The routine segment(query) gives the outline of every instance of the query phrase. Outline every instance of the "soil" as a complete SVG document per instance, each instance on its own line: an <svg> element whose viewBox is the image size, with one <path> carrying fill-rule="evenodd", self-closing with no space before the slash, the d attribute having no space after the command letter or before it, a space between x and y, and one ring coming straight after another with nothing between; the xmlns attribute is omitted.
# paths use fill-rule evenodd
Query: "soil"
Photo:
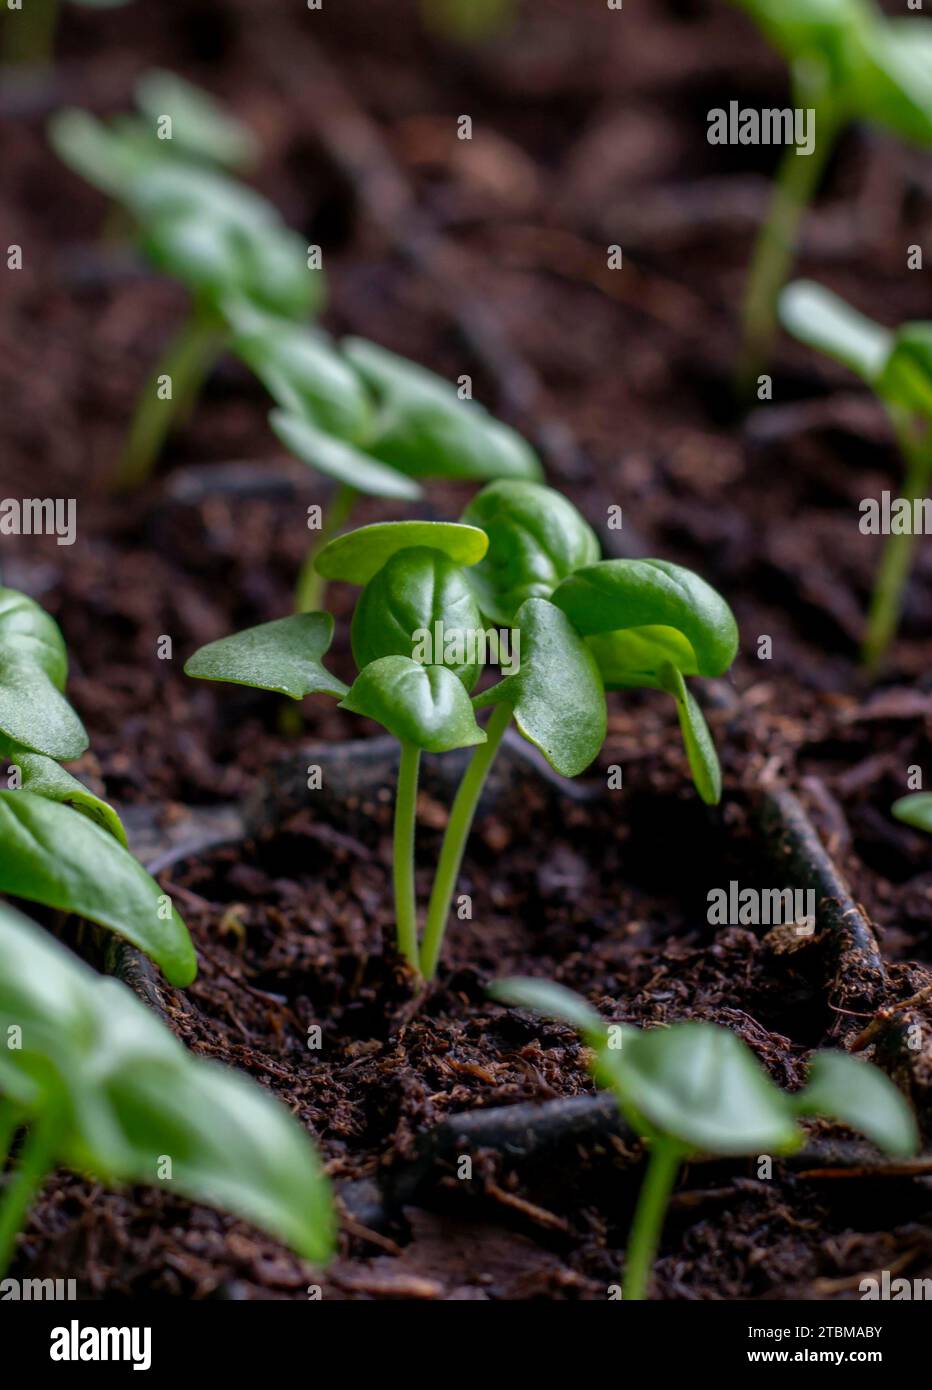
<svg viewBox="0 0 932 1390"><path fill-rule="evenodd" d="M266 426L263 393L234 363L223 361L148 489L128 501L108 498L105 484L138 388L185 311L182 296L100 233L104 201L58 167L43 139L44 115L66 100L104 111L125 108L134 76L147 65L169 65L226 97L262 134L267 154L256 182L325 254L332 331L361 333L452 377L470 372L478 397L541 444L549 474L599 528L614 554L659 554L696 567L734 604L743 650L728 682L707 683L704 697L726 769L723 812L705 813L688 792L671 703L658 694L612 697L609 741L589 783L604 790L607 766L624 767L624 793L576 802L515 770L521 793L482 816L464 871L477 915L452 929L438 988L418 1001L389 949L388 791L348 804L294 810L270 835L193 860L163 876L195 934L202 976L186 995L165 995L172 1024L192 1049L246 1069L291 1104L320 1142L336 1182L357 1184L411 1159L419 1136L449 1113L588 1093L585 1060L570 1034L490 1004L486 982L514 971L562 979L618 1019L649 1023L696 1016L733 1026L783 1085L798 1085L807 1051L865 1025L832 1009L817 945L786 958L758 930L708 927L705 892L756 872L763 844L747 800L765 780L782 779L799 793L876 927L890 971L888 1005L921 986L931 965L929 842L888 815L911 767L930 768L932 553L920 548L900 633L883 680L871 689L857 671L857 643L878 545L857 531L857 501L898 485L899 463L879 412L844 375L784 341L774 365L774 401L739 419L730 392L740 289L775 152L707 145L705 112L734 98L752 106L785 104L782 69L741 15L714 0L602 9L559 0L527 6L516 33L470 52L428 37L410 4L357 0L313 14L246 0L64 14L57 67L42 87L1 100L6 240L24 245L24 270L6 276L1 332L0 495L76 496L80 525L72 549L41 538L0 539L3 582L33 593L61 622L73 661L69 692L90 731L92 750L74 770L122 804L157 808L161 817L246 796L272 764L295 753L294 713L272 697L185 681L182 661L202 641L285 613L306 538L305 508L324 487L282 458ZM601 1298L616 1279L637 1179L610 1142L531 1166L480 1156L471 1184L439 1168L429 1190L375 1231L348 1207L342 1254L321 1285L334 1298ZM926 1179L773 1179L734 1166L688 1172L666 1228L654 1289L660 1298L856 1297L858 1278L878 1268L932 1274L932 1216ZM82 1273L90 1294L303 1298L320 1277L239 1223L148 1190L113 1195L74 1176L50 1182L20 1249L30 1274ZM887 324L931 315L927 282L905 271L906 246L922 242L932 211L929 159L861 130L844 136L806 230L799 266ZM366 732L322 699L301 707L305 734L330 742ZM362 114L380 181L347 172L346 122ZM443 801L426 793L420 807L421 864L429 866L443 822ZM430 513L454 517L468 493L432 487ZM364 503L359 521L404 514L396 505ZM408 214L394 220L385 187L403 190ZM321 67L341 100L314 102ZM606 246L624 247L624 270L605 270ZM624 506L624 530L605 530L608 505ZM473 141L455 140L459 114L473 115ZM350 675L347 641L338 635L334 667ZM353 595L334 587L339 632ZM325 1030L319 1055L305 1045L310 1022ZM172 636L172 660L156 656L161 635ZM772 659L757 659L762 634L773 638Z"/></svg>

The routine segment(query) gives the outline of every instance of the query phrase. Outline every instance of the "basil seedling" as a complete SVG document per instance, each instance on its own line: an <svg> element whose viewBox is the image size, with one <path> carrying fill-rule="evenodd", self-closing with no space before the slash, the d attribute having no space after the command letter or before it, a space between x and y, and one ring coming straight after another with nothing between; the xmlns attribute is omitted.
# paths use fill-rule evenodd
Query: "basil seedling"
<svg viewBox="0 0 932 1390"><path fill-rule="evenodd" d="M86 733L63 693L67 675L67 652L57 624L33 600L14 590L0 587L0 757L10 762L6 790L0 790L0 891L80 916L120 933L153 958L173 985L189 985L196 972L195 956L185 924L156 883L126 849L126 837L116 811L58 764L81 756L88 744Z"/></svg>
<svg viewBox="0 0 932 1390"><path fill-rule="evenodd" d="M814 282L799 281L789 285L779 300L781 322L796 338L832 358L859 375L874 392L887 412L907 466L902 498L896 499L898 514L891 523L870 606L862 654L869 671L876 672L896 632L917 539L923 528L914 515L932 480L932 322L913 322L891 332L860 314L833 293Z"/></svg>
<svg viewBox="0 0 932 1390"><path fill-rule="evenodd" d="M932 144L932 23L923 16L889 18L870 0L737 0L789 63L792 107L815 115L814 143L808 155L789 145L780 163L770 209L754 252L744 303L744 341L741 362L742 383L748 388L766 366L776 329L776 299L791 270L801 221L840 133L852 122L863 122L889 130L906 141L923 145Z"/></svg>
<svg viewBox="0 0 932 1390"><path fill-rule="evenodd" d="M556 1018L576 1029L592 1052L591 1069L597 1084L613 1091L624 1117L649 1145L649 1160L628 1240L623 1289L624 1299L644 1300L667 1207L680 1165L697 1153L729 1155L789 1153L803 1142L799 1117L820 1116L856 1128L886 1152L903 1158L918 1151L918 1131L912 1111L899 1091L881 1070L837 1050L813 1053L806 1087L791 1096L772 1083L748 1047L729 1029L702 1022L684 1022L645 1031L626 1025L607 1025L578 995L553 982L517 978L496 983L489 992L501 1002Z"/></svg>
<svg viewBox="0 0 932 1390"><path fill-rule="evenodd" d="M481 481L501 477L536 479L543 474L537 455L516 432L493 418L479 404L461 398L449 383L418 365L363 340L349 338L336 346L322 331L261 314L252 305L228 304L225 311L237 328L232 347L266 385L276 404L269 421L275 433L289 451L316 471L331 477L337 485L324 528L306 557L297 584L296 609L309 612L320 604L325 586L315 564L316 555L348 521L359 493L412 501L422 495L421 481L442 478L461 481Z"/></svg>
<svg viewBox="0 0 932 1390"><path fill-rule="evenodd" d="M108 124L80 110L64 109L49 124L49 138L60 159L110 196L131 216L142 249L154 266L176 277L190 291L192 306L188 321L169 346L141 395L115 482L119 490L137 486L147 479L171 426L189 410L231 333L223 308L228 301L244 302L287 319L300 319L319 310L323 295L323 275L303 238L285 226L272 204L222 171L224 166L239 167L255 159L255 142L251 134L206 95L169 73L146 74L136 91L141 116L119 118Z"/></svg>
<svg viewBox="0 0 932 1390"><path fill-rule="evenodd" d="M398 948L413 968L430 979L436 970L455 884L481 791L509 723L542 752L558 774L575 777L591 764L602 748L607 726L605 687L652 686L668 691L676 701L694 781L702 797L712 804L720 798L721 778L710 734L683 678L723 674L737 651L737 630L728 606L716 592L688 570L659 561L599 561L599 541L567 499L544 485L521 480L498 480L479 493L458 524L410 521L366 526L332 540L317 556L319 575L364 587L352 620L351 639L358 675L349 690L321 665L332 638L333 619L322 612L280 620L207 645L184 668L191 676L244 684L300 698L316 691L343 698L341 707L376 720L401 742L401 760L395 812L394 884ZM476 747L451 807L419 946L413 870L416 793L421 753ZM502 680L470 697L485 666L500 665ZM493 709L485 730L476 723L475 711Z"/></svg>
<svg viewBox="0 0 932 1390"><path fill-rule="evenodd" d="M333 1249L336 1222L329 1186L311 1142L291 1114L259 1085L236 1072L193 1056L122 983L101 978L22 915L0 902L0 1033L12 1042L0 1050L0 1170L4 1166L17 1131L25 1126L28 1134L0 1195L0 1275L6 1269L33 1199L50 1169L60 1164L108 1184L151 1183L168 1178L172 1191L220 1207L265 1229L311 1261L326 1261Z"/></svg>

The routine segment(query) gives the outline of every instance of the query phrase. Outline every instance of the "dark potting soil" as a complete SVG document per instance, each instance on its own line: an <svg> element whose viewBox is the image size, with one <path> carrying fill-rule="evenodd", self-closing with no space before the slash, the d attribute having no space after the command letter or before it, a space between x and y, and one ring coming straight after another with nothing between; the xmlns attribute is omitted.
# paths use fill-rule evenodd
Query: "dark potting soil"
<svg viewBox="0 0 932 1390"><path fill-rule="evenodd" d="M358 1182L411 1156L416 1136L449 1112L587 1093L585 1064L570 1034L509 1015L483 997L487 980L516 970L559 978L631 1022L702 1016L736 1028L782 1084L797 1084L807 1049L839 1036L812 947L787 959L752 930L708 927L704 892L747 875L761 838L745 817L743 794L772 777L796 787L876 925L893 972L889 1004L909 993L908 961L931 964L929 841L889 818L910 767L932 767L932 552L920 550L888 675L871 691L854 659L878 541L858 534L858 500L897 486L900 467L878 411L843 374L784 341L774 366L774 400L739 422L729 392L738 297L775 152L707 146L705 112L736 96L749 105L784 104L781 67L738 13L705 0L586 12L573 0L534 4L516 37L469 55L438 46L419 30L414 7L374 0L324 8L309 26L258 0L189 3L97 14L66 10L50 90L23 115L0 103L4 158L3 223L25 250L24 271L5 277L0 332L0 495L76 496L79 539L70 549L43 538L0 538L3 581L31 592L61 621L73 660L69 690L91 734L92 750L74 770L121 802L175 808L241 798L295 743L295 706L249 692L186 681L182 661L201 642L288 611L309 502L325 500L324 484L282 460L265 424L266 400L244 371L222 362L191 420L168 445L154 484L132 500L107 499L104 488L138 389L184 312L183 296L100 237L104 201L59 167L43 142L44 113L65 101L118 111L140 69L162 63L207 84L257 126L268 152L257 180L292 223L323 246L331 290L327 327L366 335L453 377L469 371L478 397L544 444L549 475L602 530L609 504L624 506L624 530L603 535L618 554L659 554L696 567L734 604L744 648L730 680L704 689L729 786L721 828L688 798L673 705L658 694L614 697L597 804L536 802L484 816L466 871L477 914L452 928L442 985L417 1007L383 940L390 918L387 799L321 816L309 805L272 838L174 870L171 884L201 950L201 981L171 1001L171 1022L190 1046L256 1074L296 1109L321 1142L337 1182ZM386 1229L366 1234L350 1215L344 1254L323 1285L328 1297L601 1297L616 1276L638 1174L590 1151L512 1172L488 1156L469 1185L450 1175ZM920 1181L757 1179L750 1168L691 1171L670 1216L655 1287L662 1297L847 1297L872 1268L928 1274L932 1237L927 1190ZM303 1297L314 1277L278 1247L220 1216L150 1191L118 1195L64 1176L49 1184L20 1252L29 1273L83 1273L86 1292ZM904 269L907 246L922 242L932 208L929 160L877 135L855 131L843 139L807 228L799 266L887 324L931 315L928 287ZM400 175L445 257L439 278L383 222L378 198L340 163L346 120L362 114L378 137L380 168ZM358 737L365 729L320 699L299 716L315 739ZM350 675L345 626L353 595L335 586L335 669ZM322 59L342 98L317 108L307 70ZM455 517L469 493L432 486L430 514ZM420 807L425 865L444 812L430 797ZM244 462L258 491L224 488L228 463ZM404 514L395 505L363 504L359 521ZM623 766L625 792L605 794L605 767ZM455 140L459 113L473 114L474 140ZM622 244L625 270L607 272L605 250ZM308 1023L324 1027L321 1053L306 1049ZM199 501L178 500L192 476L207 487ZM477 332L475 305L492 318Z"/></svg>

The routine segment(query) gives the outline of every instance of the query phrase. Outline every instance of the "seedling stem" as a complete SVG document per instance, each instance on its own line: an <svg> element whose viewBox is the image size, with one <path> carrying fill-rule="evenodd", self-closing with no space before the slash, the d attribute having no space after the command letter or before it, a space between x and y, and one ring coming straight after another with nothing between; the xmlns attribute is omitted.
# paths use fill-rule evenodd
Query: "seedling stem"
<svg viewBox="0 0 932 1390"><path fill-rule="evenodd" d="M394 825L394 875L396 935L398 949L415 971L419 971L414 861L417 793L420 758L420 750L416 745L402 742Z"/></svg>
<svg viewBox="0 0 932 1390"><path fill-rule="evenodd" d="M794 104L798 107L812 107L815 111L815 138L812 153L807 156L797 154L795 145L787 146L779 164L768 214L755 245L745 294L743 314L743 339L738 382L740 399L745 403L754 396L759 375L767 367L777 330L777 301L780 290L788 278L795 258L800 224L814 196L829 155L834 145L838 122L822 89L824 84L797 73L794 85Z"/></svg>
<svg viewBox="0 0 932 1390"><path fill-rule="evenodd" d="M315 558L327 543L344 527L350 516L359 495L358 491L349 484L340 484L335 490L327 511L324 522L315 542L308 551L301 566L295 592L295 611L299 613L317 611L322 608L327 581L315 569Z"/></svg>
<svg viewBox="0 0 932 1390"><path fill-rule="evenodd" d="M430 981L436 972L453 894L460 869L465 847L482 790L512 715L511 706L504 702L495 707L486 729L487 740L476 747L456 794L444 838L428 906L427 918L421 945L420 969L425 979Z"/></svg>
<svg viewBox="0 0 932 1390"><path fill-rule="evenodd" d="M898 627L905 587L910 571L918 537L913 530L904 534L891 534L886 541L871 601L862 652L862 660L868 673L874 677ZM902 494L912 508L912 503L926 494L932 474L932 437L923 434L921 425L893 417L900 448L907 462L907 470Z"/></svg>
<svg viewBox="0 0 932 1390"><path fill-rule="evenodd" d="M174 425L182 421L191 407L220 352L224 335L218 318L206 306L196 306L185 324L173 339L149 378L136 406L127 441L114 481L114 491L129 492L146 482L151 474L164 443ZM171 380L171 399L165 399L160 393L160 377Z"/></svg>
<svg viewBox="0 0 932 1390"><path fill-rule="evenodd" d="M657 1139L652 1145L646 1173L639 1195L626 1253L623 1295L625 1301L640 1301L646 1298L649 1277L658 1246L667 1207L682 1157L683 1152L679 1145L669 1140Z"/></svg>

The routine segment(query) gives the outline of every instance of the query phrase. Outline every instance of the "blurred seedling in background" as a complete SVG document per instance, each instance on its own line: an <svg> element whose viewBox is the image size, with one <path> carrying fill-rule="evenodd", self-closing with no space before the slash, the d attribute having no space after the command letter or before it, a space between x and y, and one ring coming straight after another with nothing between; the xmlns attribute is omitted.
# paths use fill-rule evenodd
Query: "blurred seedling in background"
<svg viewBox="0 0 932 1390"><path fill-rule="evenodd" d="M652 686L669 692L676 703L692 776L702 798L711 805L721 797L721 777L711 736L684 677L722 675L737 654L737 629L727 603L692 571L662 561L600 560L597 537L575 508L556 491L530 481L499 480L484 488L457 523L409 521L367 526L334 539L317 555L317 569L324 578L363 586L352 620L351 642L358 675L349 689L321 665L332 638L333 619L326 613L302 614L262 625L202 647L185 665L188 675L281 692L297 700L316 692L338 697L343 708L376 721L400 741L401 755L395 810L393 871L397 947L413 970L429 980L436 970L456 882L478 801L502 739L511 722L561 776L574 777L594 762L607 732L605 689ZM419 941L414 871L415 812L421 754L475 747L453 802ZM497 682L473 694L490 656L484 641L491 627L507 630L520 662ZM424 636L440 630L446 638L424 661ZM486 728L479 727L475 712L492 709Z"/></svg>
<svg viewBox="0 0 932 1390"><path fill-rule="evenodd" d="M0 1135L0 1172L13 1159L0 1181L0 1276L6 1271L31 1204L49 1171L60 1165L107 1185L148 1184L222 1208L269 1232L308 1260L322 1263L330 1257L335 1243L336 1220L329 1185L313 1145L294 1117L260 1085L235 1071L192 1055L123 983L100 977L21 914L0 901ZM26 1132L15 1158L17 1133Z"/></svg>
<svg viewBox="0 0 932 1390"><path fill-rule="evenodd" d="M192 300L188 320L169 345L142 392L114 482L118 491L137 487L147 480L170 429L192 408L206 377L231 336L223 305L241 301L288 320L302 320L320 309L324 293L323 275L303 238L288 228L270 203L223 170L251 165L257 155L255 137L209 96L169 73L154 72L144 77L137 86L138 116L124 116L105 122L82 110L58 111L49 124L49 139L62 160L129 213L140 246L153 265L184 283ZM159 138L160 122L171 120L171 138Z"/></svg>
<svg viewBox="0 0 932 1390"><path fill-rule="evenodd" d="M106 124L82 111L61 111L49 127L52 142L64 161L131 211L143 246L153 263L187 285L194 301L189 321L169 347L142 393L115 484L120 489L138 486L149 477L170 428L190 408L216 357L229 346L265 385L276 404L269 423L289 452L337 484L322 533L300 570L295 608L306 612L321 602L322 584L313 567L313 552L346 524L359 494L411 501L421 496L421 482L433 478L479 481L500 477L539 478L543 470L534 452L521 437L443 379L371 343L354 338L337 346L323 331L302 321L322 306L322 271L310 269L309 248L282 224L274 210L251 190L227 177L218 166L242 167L256 158L253 137L205 95L169 73L149 73L139 84L136 97L144 117L125 117ZM172 140L157 139L157 122L171 113ZM171 380L170 401L159 390L166 378Z"/></svg>
<svg viewBox="0 0 932 1390"><path fill-rule="evenodd" d="M915 503L927 495L932 474L932 322L909 323L892 332L860 314L839 297L816 283L798 280L785 289L778 303L781 322L792 335L853 371L871 388L888 414L907 467L901 494L911 517ZM918 536L911 520L909 529L887 536L870 606L862 651L865 667L875 675L897 630Z"/></svg>
<svg viewBox="0 0 932 1390"><path fill-rule="evenodd" d="M315 565L315 556L347 522L360 494L415 501L422 495L422 483L435 478L474 483L495 478L537 479L543 474L536 454L521 437L437 375L363 339L353 338L336 344L320 330L282 322L245 304L229 304L226 312L236 331L232 347L263 382L277 406L269 415L271 427L287 449L311 468L330 477L337 484L324 526L301 568L296 593L296 610L310 611L321 603L325 584Z"/></svg>
<svg viewBox="0 0 932 1390"><path fill-rule="evenodd" d="M793 1095L782 1090L770 1079L748 1047L730 1029L703 1022L682 1022L645 1031L626 1025L608 1025L577 995L557 983L519 977L495 983L490 992L500 1002L554 1018L576 1029L591 1052L591 1070L597 1085L613 1091L624 1118L648 1145L649 1158L627 1242L623 1287L624 1300L642 1300L648 1296L650 1276L670 1198L680 1166L696 1155L782 1155L800 1147L805 1137L798 1120L812 1115L851 1126L892 1156L908 1157L918 1150L918 1131L911 1109L897 1088L880 1069L840 1051L815 1052L810 1059L807 1086Z"/></svg>
<svg viewBox="0 0 932 1390"><path fill-rule="evenodd" d="M11 765L0 793L0 892L84 918L120 934L151 957L173 985L187 986L196 974L195 955L185 924L155 882L126 848L126 837L116 812L59 764L79 758L89 745L85 729L63 694L67 675L67 652L57 624L35 601L10 588L0 588L0 757Z"/></svg>
<svg viewBox="0 0 932 1390"><path fill-rule="evenodd" d="M915 145L932 145L932 19L919 15L889 18L870 0L736 0L789 63L792 107L815 111L815 148L809 156L798 155L794 146L788 146L781 159L768 215L758 237L745 294L743 321L743 344L738 366L743 397L750 395L761 371L766 369L776 331L777 298L793 267L800 225L840 134L852 123L861 122L881 128Z"/></svg>

